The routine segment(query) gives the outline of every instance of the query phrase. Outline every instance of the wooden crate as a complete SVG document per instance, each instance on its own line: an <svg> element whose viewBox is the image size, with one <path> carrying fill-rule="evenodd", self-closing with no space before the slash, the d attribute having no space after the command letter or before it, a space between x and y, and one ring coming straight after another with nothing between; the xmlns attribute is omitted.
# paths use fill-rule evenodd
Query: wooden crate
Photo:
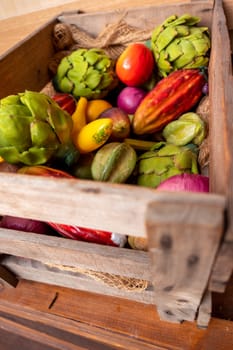
<svg viewBox="0 0 233 350"><path fill-rule="evenodd" d="M211 140L210 148L211 156L210 176L211 190L210 194L188 193L158 193L152 189L128 185L122 185L72 179L54 179L15 174L0 173L1 215L9 215L76 225L149 238L149 252L103 246L56 237L0 229L0 247L1 257L0 282L15 284L15 280L6 280L12 277L11 273L20 278L44 282L133 300L155 305L162 319L176 322L197 320L200 326L207 326L211 311L210 298L211 291L223 291L232 271L232 198L231 162L233 150L231 132L231 114L233 99L232 71L229 36L221 0L216 0L214 5L212 1L199 1L162 6L146 6L129 10L126 18L128 22L142 28L150 21L157 25L171 14L191 13L202 18L201 24L206 25L210 28L212 36L211 62L209 67L211 112L210 132ZM92 14L64 13L53 19L0 58L0 72L1 78L0 97L28 89L40 91L50 79L48 71L48 62L54 53L51 34L55 23L59 21L76 24L95 36L106 24L114 21L123 14L119 11ZM125 288L124 281L144 281L147 287L130 290ZM103 276L123 282L118 289L103 281Z"/></svg>

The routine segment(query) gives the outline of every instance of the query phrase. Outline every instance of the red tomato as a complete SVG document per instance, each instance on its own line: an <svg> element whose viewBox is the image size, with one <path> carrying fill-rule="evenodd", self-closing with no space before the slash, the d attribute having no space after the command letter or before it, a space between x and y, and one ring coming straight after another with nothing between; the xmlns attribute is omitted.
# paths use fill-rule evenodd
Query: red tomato
<svg viewBox="0 0 233 350"><path fill-rule="evenodd" d="M154 68L155 64L154 58L152 53L150 49L142 43L133 43L128 46L122 53L117 60L116 65L116 73L119 79L125 84L129 86L135 86L133 87L139 86L145 83L150 77Z"/></svg>

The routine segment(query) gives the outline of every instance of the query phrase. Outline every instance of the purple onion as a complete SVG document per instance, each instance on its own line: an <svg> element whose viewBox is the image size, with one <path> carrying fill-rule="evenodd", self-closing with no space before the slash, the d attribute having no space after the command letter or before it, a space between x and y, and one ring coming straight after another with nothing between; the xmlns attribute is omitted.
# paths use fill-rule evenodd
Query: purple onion
<svg viewBox="0 0 233 350"><path fill-rule="evenodd" d="M157 190L170 191L177 191L198 192L209 192L209 177L199 174L194 174L185 173L181 174L175 175L167 179L160 183L160 184L157 188Z"/></svg>
<svg viewBox="0 0 233 350"><path fill-rule="evenodd" d="M117 100L117 106L128 114L134 114L137 108L144 97L146 96L147 92L141 88L126 86L128 87L123 88L119 94Z"/></svg>

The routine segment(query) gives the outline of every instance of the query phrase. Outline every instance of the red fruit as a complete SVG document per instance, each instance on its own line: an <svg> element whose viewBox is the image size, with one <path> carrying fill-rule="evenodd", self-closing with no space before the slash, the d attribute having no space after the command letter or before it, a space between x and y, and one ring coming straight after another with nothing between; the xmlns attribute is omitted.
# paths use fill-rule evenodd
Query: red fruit
<svg viewBox="0 0 233 350"><path fill-rule="evenodd" d="M130 132L131 125L130 123L130 119L127 113L117 107L113 107L107 109L101 113L98 119L101 118L109 118L113 121L113 126L110 138L112 140L121 140L129 136Z"/></svg>
<svg viewBox="0 0 233 350"><path fill-rule="evenodd" d="M18 170L18 173L22 174L31 175L36 175L52 177L58 177L65 178L63 177L70 178L74 178L73 176L68 173L64 171L46 166L41 165L38 165L34 166L24 166Z"/></svg>
<svg viewBox="0 0 233 350"><path fill-rule="evenodd" d="M153 55L151 51L147 46L142 43L133 43L128 46L122 53L117 60L116 65L116 73L119 79L126 85L135 87L144 84L151 76L155 66L155 63Z"/></svg>
<svg viewBox="0 0 233 350"><path fill-rule="evenodd" d="M188 111L198 102L202 95L202 90L205 83L205 79L202 73L197 69L185 69L181 70L177 70L161 80L157 84L146 96L139 105L134 115L132 124L134 133L137 134L147 134L154 133L160 130L171 121L176 119L184 113Z"/></svg>
<svg viewBox="0 0 233 350"><path fill-rule="evenodd" d="M62 109L66 111L71 115L73 114L76 108L76 102L75 98L71 95L67 93L59 93L55 95L52 98Z"/></svg>
<svg viewBox="0 0 233 350"><path fill-rule="evenodd" d="M86 228L70 225L58 224L49 222L51 223L48 224L59 233L63 236L69 238L76 240L105 245L113 246L118 247L123 247L126 242L126 236L112 233L105 231Z"/></svg>

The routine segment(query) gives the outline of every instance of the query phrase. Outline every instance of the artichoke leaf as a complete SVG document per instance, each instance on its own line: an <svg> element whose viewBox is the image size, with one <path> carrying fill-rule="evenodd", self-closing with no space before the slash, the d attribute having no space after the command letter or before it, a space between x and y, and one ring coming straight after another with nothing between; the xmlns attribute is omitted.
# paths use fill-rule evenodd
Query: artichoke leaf
<svg viewBox="0 0 233 350"><path fill-rule="evenodd" d="M47 123L43 121L35 121L31 123L31 136L32 144L40 148L41 146L54 147L54 149L58 147L59 143L55 133L51 131L51 126Z"/></svg>
<svg viewBox="0 0 233 350"><path fill-rule="evenodd" d="M1 119L0 126L0 147L14 146L18 147L20 151L24 150L32 145L31 141L30 132L30 124L34 118L30 117L25 117L21 116L17 117L10 114L8 115L3 115L2 116L0 112Z"/></svg>

